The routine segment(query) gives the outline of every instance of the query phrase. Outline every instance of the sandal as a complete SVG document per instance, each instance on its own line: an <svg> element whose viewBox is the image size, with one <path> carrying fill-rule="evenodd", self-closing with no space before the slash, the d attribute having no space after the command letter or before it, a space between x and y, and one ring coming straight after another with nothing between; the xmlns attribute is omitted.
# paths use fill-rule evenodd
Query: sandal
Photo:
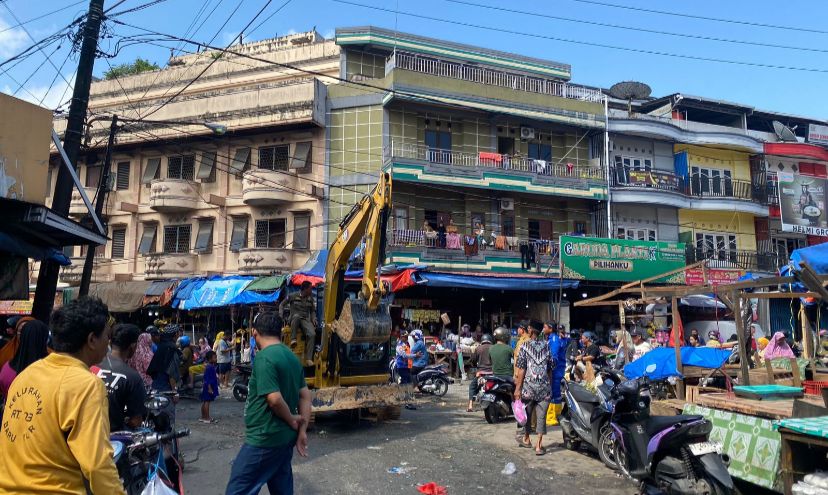
<svg viewBox="0 0 828 495"><path fill-rule="evenodd" d="M538 456L542 456L546 454L547 452L545 447L541 447L540 449L535 451L535 455Z"/></svg>
<svg viewBox="0 0 828 495"><path fill-rule="evenodd" d="M522 448L533 448L531 442L525 442L520 438L518 438L517 441L519 447Z"/></svg>

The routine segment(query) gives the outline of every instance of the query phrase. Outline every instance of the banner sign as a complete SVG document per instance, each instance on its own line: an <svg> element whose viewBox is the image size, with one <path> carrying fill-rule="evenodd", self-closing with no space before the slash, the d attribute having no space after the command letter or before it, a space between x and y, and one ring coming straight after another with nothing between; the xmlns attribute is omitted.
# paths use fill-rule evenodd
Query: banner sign
<svg viewBox="0 0 828 495"><path fill-rule="evenodd" d="M641 185L663 189L678 189L678 180L676 176L672 174L661 172L630 169L627 173L628 184L633 185Z"/></svg>
<svg viewBox="0 0 828 495"><path fill-rule="evenodd" d="M566 278L582 280L617 281L634 281L656 276L685 266L685 244L681 243L561 236L560 241L562 276ZM684 273L680 272L658 282L684 284Z"/></svg>
<svg viewBox="0 0 828 495"><path fill-rule="evenodd" d="M737 282L744 273L744 271L740 270L714 269L707 269L707 279L709 284L714 285L725 285ZM686 284L690 286L699 286L704 285L704 268L692 268L685 271L685 276Z"/></svg>
<svg viewBox="0 0 828 495"><path fill-rule="evenodd" d="M808 141L810 143L821 144L825 145L828 144L828 126L822 125L813 124L809 124Z"/></svg>
<svg viewBox="0 0 828 495"><path fill-rule="evenodd" d="M778 172L778 184L780 212L783 231L818 236L828 236L828 217L826 213L826 179L784 172Z"/></svg>

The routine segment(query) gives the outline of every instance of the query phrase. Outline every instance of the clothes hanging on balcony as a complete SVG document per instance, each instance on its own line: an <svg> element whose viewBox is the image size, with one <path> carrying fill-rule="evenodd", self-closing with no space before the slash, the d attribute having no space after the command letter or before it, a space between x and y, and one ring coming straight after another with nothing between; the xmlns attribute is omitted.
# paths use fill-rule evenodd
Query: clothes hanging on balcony
<svg viewBox="0 0 828 495"><path fill-rule="evenodd" d="M488 152L479 152L479 156L478 158L481 165L486 165L490 166L495 165L501 165L503 161L503 155L498 153Z"/></svg>
<svg viewBox="0 0 828 495"><path fill-rule="evenodd" d="M533 162L533 163L536 173L541 174L547 174L548 161L544 160L536 159Z"/></svg>
<svg viewBox="0 0 828 495"><path fill-rule="evenodd" d="M479 251L479 247L478 238L474 236L465 236L465 240L463 245L465 256L474 256L478 255Z"/></svg>
<svg viewBox="0 0 828 495"><path fill-rule="evenodd" d="M501 235L496 237L494 245L496 250L507 250L509 247L508 242L506 236Z"/></svg>
<svg viewBox="0 0 828 495"><path fill-rule="evenodd" d="M456 232L451 232L446 234L446 249L456 249L458 250L463 248L461 238Z"/></svg>

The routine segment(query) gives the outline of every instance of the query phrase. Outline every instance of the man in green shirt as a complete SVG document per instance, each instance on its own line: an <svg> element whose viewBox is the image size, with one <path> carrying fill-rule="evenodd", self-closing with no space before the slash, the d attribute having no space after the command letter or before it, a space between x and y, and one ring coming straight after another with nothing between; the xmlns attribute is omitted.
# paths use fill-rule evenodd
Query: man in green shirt
<svg viewBox="0 0 828 495"><path fill-rule="evenodd" d="M253 333L258 349L248 387L248 397L245 407L246 440L233 464L231 475L226 490L227 495L244 495L256 493L266 484L270 493L293 495L292 453L294 445L300 456L307 457L307 427L310 419L311 405L311 395L306 385L302 365L290 349L281 342L283 319L275 311L258 314L253 323Z"/></svg>
<svg viewBox="0 0 828 495"><path fill-rule="evenodd" d="M496 343L489 350L489 354L492 365L492 372L494 375L511 378L513 375L513 365L512 360L513 350L507 343L510 337L510 332L504 327L498 327L494 332L494 336Z"/></svg>

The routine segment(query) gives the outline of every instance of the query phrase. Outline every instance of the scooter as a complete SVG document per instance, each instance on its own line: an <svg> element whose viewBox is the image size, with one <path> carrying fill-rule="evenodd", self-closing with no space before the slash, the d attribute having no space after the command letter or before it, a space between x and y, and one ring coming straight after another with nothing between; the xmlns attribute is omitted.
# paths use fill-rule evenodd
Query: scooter
<svg viewBox="0 0 828 495"><path fill-rule="evenodd" d="M565 448L575 451L579 450L582 442L587 444L598 452L600 459L609 469L618 470L614 452L613 431L610 424L612 406L611 402L611 387L619 380L618 376L611 373L601 371L603 382L598 388L595 394L585 387L573 381L561 380L561 389L564 405L559 420L562 429L563 441Z"/></svg>
<svg viewBox="0 0 828 495"><path fill-rule="evenodd" d="M449 384L455 381L448 376L447 367L446 363L435 365L430 365L424 368L416 377L416 385L418 390L423 393L433 395L438 397L442 397L447 393Z"/></svg>
<svg viewBox="0 0 828 495"><path fill-rule="evenodd" d="M248 364L240 364L236 366L237 375L232 384L232 391L235 399L240 402L244 402L247 400L248 392L248 386L250 378L252 374L252 366Z"/></svg>
<svg viewBox="0 0 828 495"><path fill-rule="evenodd" d="M650 398L647 394L648 381L646 377L615 384L611 391L612 416L611 423L613 434L615 459L620 470L627 476L641 483L641 493L664 493L682 495L730 494L734 492L734 484L727 470L729 458L721 453L722 447L720 443L708 441L713 424L699 415L650 416Z"/></svg>
<svg viewBox="0 0 828 495"><path fill-rule="evenodd" d="M489 424L495 424L513 415L512 406L512 402L515 389L515 384L512 377L504 377L493 375L485 375L477 378L479 380L484 380L478 396L480 405L483 409L486 420Z"/></svg>
<svg viewBox="0 0 828 495"><path fill-rule="evenodd" d="M142 495L151 471L155 468L161 450L167 444L190 434L189 428L164 434L157 433L144 428L138 431L127 431L113 432L110 436L110 442L113 448L113 457L118 473L127 495ZM171 474L165 474L165 481L178 493L180 492L178 483L172 480Z"/></svg>

